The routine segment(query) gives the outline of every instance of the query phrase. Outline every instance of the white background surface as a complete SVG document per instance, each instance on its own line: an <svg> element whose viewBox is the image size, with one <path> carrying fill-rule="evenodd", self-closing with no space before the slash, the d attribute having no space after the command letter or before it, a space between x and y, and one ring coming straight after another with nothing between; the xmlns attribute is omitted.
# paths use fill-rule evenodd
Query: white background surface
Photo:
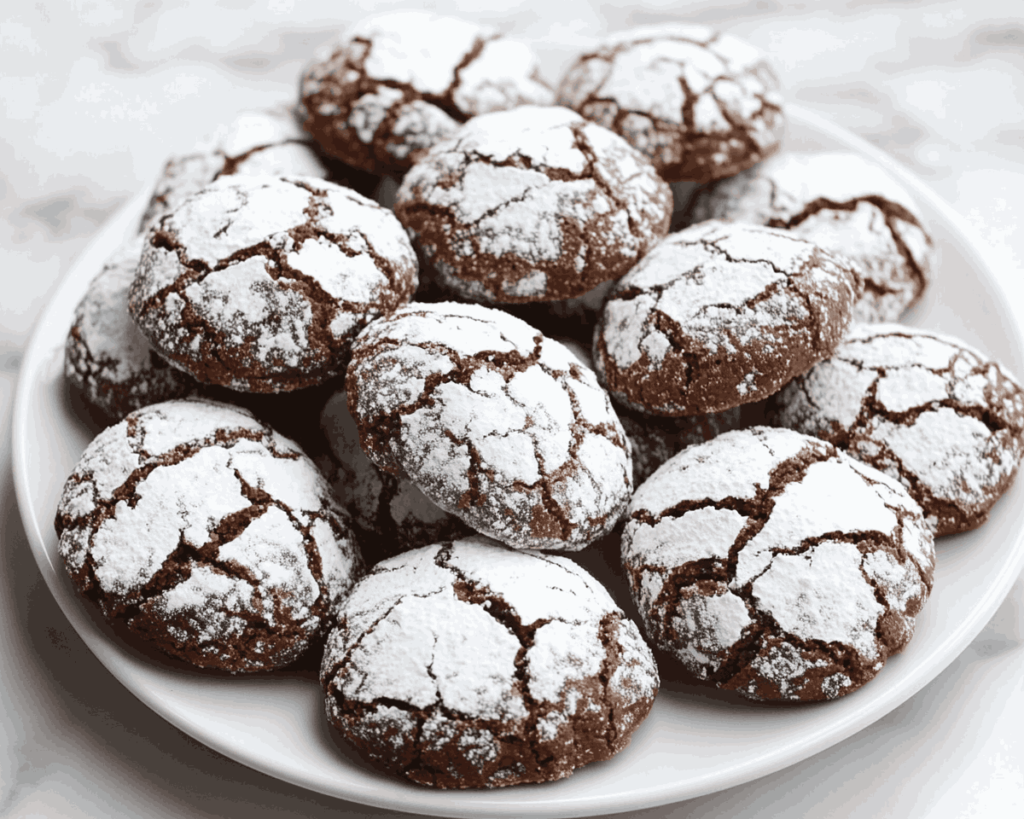
<svg viewBox="0 0 1024 819"><path fill-rule="evenodd" d="M167 154L184 150L228 112L290 96L310 50L371 4L264 2L17 3L0 21L0 428L0 816L390 816L316 795L257 774L200 746L147 711L100 666L69 627L39 576L24 538L10 484L9 409L20 354L34 318L75 254L117 206L153 181ZM605 31L670 19L700 21L732 30L773 53L790 97L870 139L931 183L981 233L1019 318L1024 320L1024 237L1019 229L1024 200L1024 22L1019 2L899 3L660 2L616 7L527 0L509 14L499 2L475 3L475 16L536 42L550 82L574 52ZM817 757L764 779L701 799L632 815L641 817L792 816L1002 817L1024 815L1024 583L1019 579L996 617L966 652L920 694L872 727ZM451 12L456 3L427 4Z"/></svg>

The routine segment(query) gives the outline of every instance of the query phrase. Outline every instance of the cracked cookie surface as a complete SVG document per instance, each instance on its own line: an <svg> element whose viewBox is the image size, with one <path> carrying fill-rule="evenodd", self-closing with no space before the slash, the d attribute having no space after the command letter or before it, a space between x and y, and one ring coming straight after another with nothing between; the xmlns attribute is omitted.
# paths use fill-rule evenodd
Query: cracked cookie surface
<svg viewBox="0 0 1024 819"><path fill-rule="evenodd" d="M199 389L198 383L189 375L171 366L157 355L128 314L128 292L135 275L143 245L143 237L137 236L118 248L92 282L77 307L65 344L64 377L79 389L87 402L110 420L119 421L127 414L146 405L185 396Z"/></svg>
<svg viewBox="0 0 1024 819"><path fill-rule="evenodd" d="M777 151L785 128L779 82L764 53L737 37L697 25L662 26L632 29L607 38L592 51L579 56L562 79L557 92L557 103L574 109L587 118L619 133L652 161L663 178L670 182L689 180L702 183L736 174Z"/></svg>
<svg viewBox="0 0 1024 819"><path fill-rule="evenodd" d="M809 153L782 153L734 177L699 190L688 207L684 222L690 224L710 219L749 222L788 230L827 250L855 261L866 287L853 312L855 321L894 321L921 297L935 264L935 247L912 196L880 167L857 154L842 152Z"/></svg>
<svg viewBox="0 0 1024 819"><path fill-rule="evenodd" d="M330 454L316 462L327 477L341 505L349 514L365 560L371 565L382 559L416 548L470 534L470 528L457 517L445 511L432 501L410 480L381 470L367 458L360 445L358 428L348 409L346 391L340 390L327 399L320 416L320 423Z"/></svg>
<svg viewBox="0 0 1024 819"><path fill-rule="evenodd" d="M367 18L354 25L336 42L319 52L301 78L300 108L305 128L327 153L366 171L401 175L435 143L452 135L460 124L477 115L527 104L550 105L554 94L539 77L537 60L527 45L503 38L495 29L475 23L418 11L399 11Z"/></svg>
<svg viewBox="0 0 1024 819"><path fill-rule="evenodd" d="M900 481L923 508L930 526L937 536L970 530L984 523L993 505L1012 483L1024 452L1024 389L1000 364L956 339L930 331L893 324L855 325L830 359L823 361L770 399L767 410L768 422L820 437Z"/></svg>
<svg viewBox="0 0 1024 819"><path fill-rule="evenodd" d="M759 427L726 433L705 444L690 447L662 466L633 496L622 540L622 558L648 637L700 679L755 699L822 700L844 696L872 679L891 655L902 650L912 637L917 616L933 585L934 543L919 506L897 481L851 458L824 441L787 430Z"/></svg>
<svg viewBox="0 0 1024 819"><path fill-rule="evenodd" d="M319 471L297 446L240 408L217 402L191 399L166 402L143 408L103 431L86 449L64 487L55 521L61 558L80 594L97 603L108 621L119 622L165 652L200 667L246 672L276 669L296 660L318 637L353 584L361 564L343 515Z"/></svg>
<svg viewBox="0 0 1024 819"><path fill-rule="evenodd" d="M634 409L658 415L677 416L719 411L767 397L835 350L849 324L852 306L860 291L860 281L851 263L785 231L745 224L708 221L668 236L616 285L607 300L593 340L596 373L617 400Z"/></svg>
<svg viewBox="0 0 1024 819"><path fill-rule="evenodd" d="M602 586L568 558L512 551L482 537L420 548L380 563L357 585L341 611L338 626L329 636L321 673L328 718L369 761L420 784L443 788L497 787L565 778L582 765L609 758L623 749L650 709L659 686L656 664L636 625L622 613Z"/></svg>
<svg viewBox="0 0 1024 819"><path fill-rule="evenodd" d="M672 194L646 158L620 137L565 108L528 106L474 118L449 140L437 145L406 175L398 191L395 212L411 236L423 263L444 287L464 298L487 303L546 301L579 297L606 281L623 275L667 232L673 204Z"/></svg>
<svg viewBox="0 0 1024 819"><path fill-rule="evenodd" d="M222 177L163 218L149 231L137 275L130 292L129 309L139 328L165 358L200 381L251 392L282 392L319 384L345 370L352 338L372 319L407 302L418 284L415 254L400 224L390 212L347 188L309 177Z"/></svg>
<svg viewBox="0 0 1024 819"><path fill-rule="evenodd" d="M381 469L411 479L428 498L475 529L517 548L580 550L612 529L625 507L632 489L630 460L625 435L608 397L591 370L581 365L567 348L506 313L470 303L411 304L369 325L356 340L346 379L350 410L357 423L364 453Z"/></svg>

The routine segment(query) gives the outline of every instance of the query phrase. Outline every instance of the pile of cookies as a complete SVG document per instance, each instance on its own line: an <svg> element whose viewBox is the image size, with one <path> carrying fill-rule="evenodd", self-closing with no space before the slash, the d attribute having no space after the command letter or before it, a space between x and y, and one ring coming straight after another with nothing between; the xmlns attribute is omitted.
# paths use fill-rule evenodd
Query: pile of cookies
<svg viewBox="0 0 1024 819"><path fill-rule="evenodd" d="M620 751L652 708L662 668L757 700L836 699L869 682L908 641L934 581L934 538L980 526L1015 476L1024 449L1024 390L998 363L955 339L895 323L920 297L937 266L932 241L912 198L882 170L853 154L780 152L785 122L778 80L764 54L733 36L697 26L636 29L610 36L571 64L555 90L540 78L530 49L481 25L419 12L395 12L356 23L306 67L296 108L244 113L165 168L136 236L113 255L79 306L67 339L65 374L88 409L106 423L66 483L56 516L60 553L76 587L122 629L191 664L235 673L274 670L317 652L328 719L370 763L416 782L445 789L551 781ZM566 555L611 539L620 543L622 569L642 631L595 578Z"/></svg>

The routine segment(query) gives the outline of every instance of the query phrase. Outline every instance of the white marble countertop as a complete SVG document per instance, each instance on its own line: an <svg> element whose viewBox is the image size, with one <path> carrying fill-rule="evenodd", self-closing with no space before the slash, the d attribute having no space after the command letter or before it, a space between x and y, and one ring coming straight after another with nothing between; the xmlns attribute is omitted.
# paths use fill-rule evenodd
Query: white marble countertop
<svg viewBox="0 0 1024 819"><path fill-rule="evenodd" d="M311 793L255 772L207 749L147 710L98 663L68 624L40 577L21 527L10 475L10 407L21 353L32 323L70 262L110 214L136 192L151 185L168 154L185 150L228 112L290 97L307 55L346 21L394 4L224 0L220 2L118 2L32 3L17 0L0 21L0 435L0 817L393 816ZM508 13L503 3L433 2L424 6L486 20L536 43L549 81L573 53L606 31L670 19L702 22L735 31L774 54L790 98L859 134L895 156L934 187L981 236L1019 321L1024 322L1024 20L1018 1L787 3L771 0L630 3L621 7L527 0ZM632 814L637 817L780 816L1004 817L1024 814L1024 579L1019 578L1002 607L972 645L925 689L873 726L803 763L747 784L687 802Z"/></svg>

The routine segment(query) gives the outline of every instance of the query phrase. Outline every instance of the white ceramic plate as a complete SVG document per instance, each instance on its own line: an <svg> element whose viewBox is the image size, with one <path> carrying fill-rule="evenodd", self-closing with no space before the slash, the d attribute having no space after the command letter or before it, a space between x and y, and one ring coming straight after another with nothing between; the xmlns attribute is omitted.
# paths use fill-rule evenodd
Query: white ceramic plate
<svg viewBox="0 0 1024 819"><path fill-rule="evenodd" d="M233 678L214 677L152 661L119 641L90 607L78 599L61 565L52 523L60 490L92 434L72 410L62 377L63 344L77 302L113 248L135 228L146 199L140 194L109 222L76 262L38 322L23 363L13 417L14 473L19 505L31 546L48 586L75 629L110 672L147 705L177 727L225 755L268 774L322 793L366 804L407 811L450 816L574 816L635 810L706 794L771 773L829 747L884 716L928 683L970 643L994 612L1024 566L1024 480L1018 480L981 530L939 541L934 591L918 620L916 637L867 687L835 702L809 706L773 707L737 702L700 689L667 682L651 713L626 750L610 762L592 765L559 783L479 792L433 791L382 776L363 765L335 741L322 714L321 694L311 676L295 673ZM908 323L952 333L1000 360L1018 375L1024 374L1024 342L979 246L954 211L926 186L876 148L807 111L791 105L787 148L798 150L846 149L856 151L883 165L915 195L941 252L941 266L926 297L907 319Z"/></svg>

